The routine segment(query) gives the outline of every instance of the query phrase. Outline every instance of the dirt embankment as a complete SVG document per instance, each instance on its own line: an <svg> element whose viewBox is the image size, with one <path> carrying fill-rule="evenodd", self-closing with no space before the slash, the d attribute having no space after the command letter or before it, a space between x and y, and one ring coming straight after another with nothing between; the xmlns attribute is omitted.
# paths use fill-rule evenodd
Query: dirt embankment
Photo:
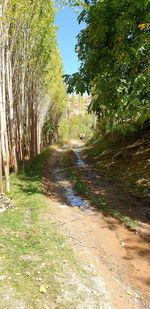
<svg viewBox="0 0 150 309"><path fill-rule="evenodd" d="M112 135L108 135L103 137L95 137L91 143L84 151L84 159L88 160L90 163L94 163L96 167L105 177L122 186L127 190L131 192L140 197L145 197L145 206L150 205L150 130L139 133L137 137L132 136L124 139L124 140L118 138Z"/></svg>
<svg viewBox="0 0 150 309"><path fill-rule="evenodd" d="M143 223L143 231L146 227L146 223L150 224L150 130L146 132L142 132L138 137L131 137L123 141L118 140L116 137L108 136L94 140L92 144L87 147L83 150L83 157L93 168L100 177L100 183L103 184L104 191L107 191L107 196L110 192L112 204L113 203L112 196L116 193L119 202L117 205L117 209L121 209L122 212L133 219ZM101 191L100 193L105 195L105 193ZM109 201L109 196L107 197Z"/></svg>

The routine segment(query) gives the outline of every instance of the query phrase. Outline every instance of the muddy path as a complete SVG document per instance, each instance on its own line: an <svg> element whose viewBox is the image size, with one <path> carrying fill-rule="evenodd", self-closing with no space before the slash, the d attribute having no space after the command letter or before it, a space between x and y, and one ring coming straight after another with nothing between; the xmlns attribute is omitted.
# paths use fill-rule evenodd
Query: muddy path
<svg viewBox="0 0 150 309"><path fill-rule="evenodd" d="M150 258L149 249L149 243L137 235L133 232L128 230L115 219L107 216L96 210L94 206L86 198L75 191L67 176L67 170L71 168L79 170L83 172L83 178L85 177L88 185L94 190L97 190L97 184L99 175L91 172L90 167L82 159L79 150L53 148L45 172L43 184L45 193L50 200L50 206L53 210L53 220L58 223L59 229L65 236L68 242L73 248L77 258L105 281L110 297L115 308L122 309L129 308L150 308L149 287L150 283L149 262ZM100 188L101 180L98 184Z"/></svg>

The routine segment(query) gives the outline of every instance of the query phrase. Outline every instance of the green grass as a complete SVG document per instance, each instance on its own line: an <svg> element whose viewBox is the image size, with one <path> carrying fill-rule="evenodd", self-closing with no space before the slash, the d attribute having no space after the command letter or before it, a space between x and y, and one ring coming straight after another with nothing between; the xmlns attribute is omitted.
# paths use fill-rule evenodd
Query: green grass
<svg viewBox="0 0 150 309"><path fill-rule="evenodd" d="M79 175L77 172L70 170L68 172L68 176L70 180L73 184L74 188L79 192L87 197L95 207L96 208L105 213L119 220L120 222L125 224L125 226L131 229L136 229L139 225L137 221L131 219L130 217L126 216L125 216L117 210L108 205L104 199L100 197L95 193L91 191L87 185L81 180Z"/></svg>
<svg viewBox="0 0 150 309"><path fill-rule="evenodd" d="M49 303L55 301L63 284L60 279L64 271L64 265L61 261L65 260L65 267L70 267L77 270L78 267L71 249L66 245L63 237L59 234L54 222L52 222L50 205L42 193L42 174L45 162L50 150L46 150L33 161L32 165L26 168L25 173L16 178L12 173L11 178L11 186L12 190L10 195L13 200L14 206L5 212L0 214L0 265L1 275L6 276L4 280L0 281L0 292L1 296L0 303L0 308L15 308L15 304L11 303L12 299L8 299L5 306L5 299L8 292L12 287L16 298L26 302L26 308L43 308L43 301ZM45 294L40 293L39 288L42 284L47 290Z"/></svg>
<svg viewBox="0 0 150 309"><path fill-rule="evenodd" d="M26 167L25 173L16 178L12 173L11 178L11 197L13 201L13 207L5 212L0 214L0 309L16 309L20 308L35 309L53 308L60 309L72 308L85 307L85 303L89 304L91 302L96 309L105 297L101 291L95 280L95 275L83 265L77 261L72 250L66 243L64 238L58 230L56 223L52 221L52 211L50 203L43 194L42 187L42 179L43 169L48 166L47 159L54 150L52 147L45 151L34 160L31 165ZM97 291L96 295L92 294L93 289Z"/></svg>

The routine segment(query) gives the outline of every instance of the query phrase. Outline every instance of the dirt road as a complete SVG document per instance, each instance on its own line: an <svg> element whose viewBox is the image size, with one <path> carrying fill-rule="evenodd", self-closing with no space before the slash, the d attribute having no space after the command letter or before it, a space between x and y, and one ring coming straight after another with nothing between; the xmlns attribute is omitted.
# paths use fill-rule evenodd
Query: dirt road
<svg viewBox="0 0 150 309"><path fill-rule="evenodd" d="M75 254L82 264L89 268L95 274L105 282L106 288L106 294L109 294L113 307L119 309L132 308L150 308L149 303L150 299L149 294L150 275L149 270L149 243L122 225L114 218L106 216L91 205L88 200L78 194L73 187L67 176L67 172L68 168L78 169L79 168L87 171L88 167L84 162L80 156L80 152L75 150L75 154L72 150L55 148L52 152L50 158L49 163L46 170L43 184L45 192L50 199L50 205L53 209L53 219L58 225L60 230L65 236L68 242L73 248ZM92 171L90 186L92 187ZM93 192L95 188L93 184ZM95 290L93 293L97 293ZM104 308L100 306L99 308Z"/></svg>

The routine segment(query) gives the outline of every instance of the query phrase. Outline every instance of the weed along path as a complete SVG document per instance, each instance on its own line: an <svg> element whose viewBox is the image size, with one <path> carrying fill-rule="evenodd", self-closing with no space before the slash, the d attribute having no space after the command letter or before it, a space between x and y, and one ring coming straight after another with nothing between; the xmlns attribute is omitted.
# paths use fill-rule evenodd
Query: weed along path
<svg viewBox="0 0 150 309"><path fill-rule="evenodd" d="M144 238L137 234L139 226L132 216L130 217L121 211L121 206L117 212L117 204L112 194L112 206L110 194L108 200L105 196L107 184L105 182L105 187L101 188L101 181L95 171L82 160L80 149L62 149L52 146L43 182L44 191L48 198L52 212L53 223L56 223L60 233L64 235L67 242L73 249L75 256L79 263L85 271L84 280L82 275L77 278L76 274L71 274L71 282L68 281L69 290L64 290L63 294L70 299L70 305L57 307L60 308L88 308L92 309L101 308L133 309L138 308L150 308L149 287L149 257L148 226L146 222L144 226L147 234ZM74 293L77 299L72 306L71 299L74 301ZM128 201L126 196L122 196L122 200ZM77 290L72 293L72 287ZM66 261L62 261L65 267ZM118 191L119 197L122 192ZM105 192L102 195L102 188ZM117 188L114 193L117 195Z"/></svg>

